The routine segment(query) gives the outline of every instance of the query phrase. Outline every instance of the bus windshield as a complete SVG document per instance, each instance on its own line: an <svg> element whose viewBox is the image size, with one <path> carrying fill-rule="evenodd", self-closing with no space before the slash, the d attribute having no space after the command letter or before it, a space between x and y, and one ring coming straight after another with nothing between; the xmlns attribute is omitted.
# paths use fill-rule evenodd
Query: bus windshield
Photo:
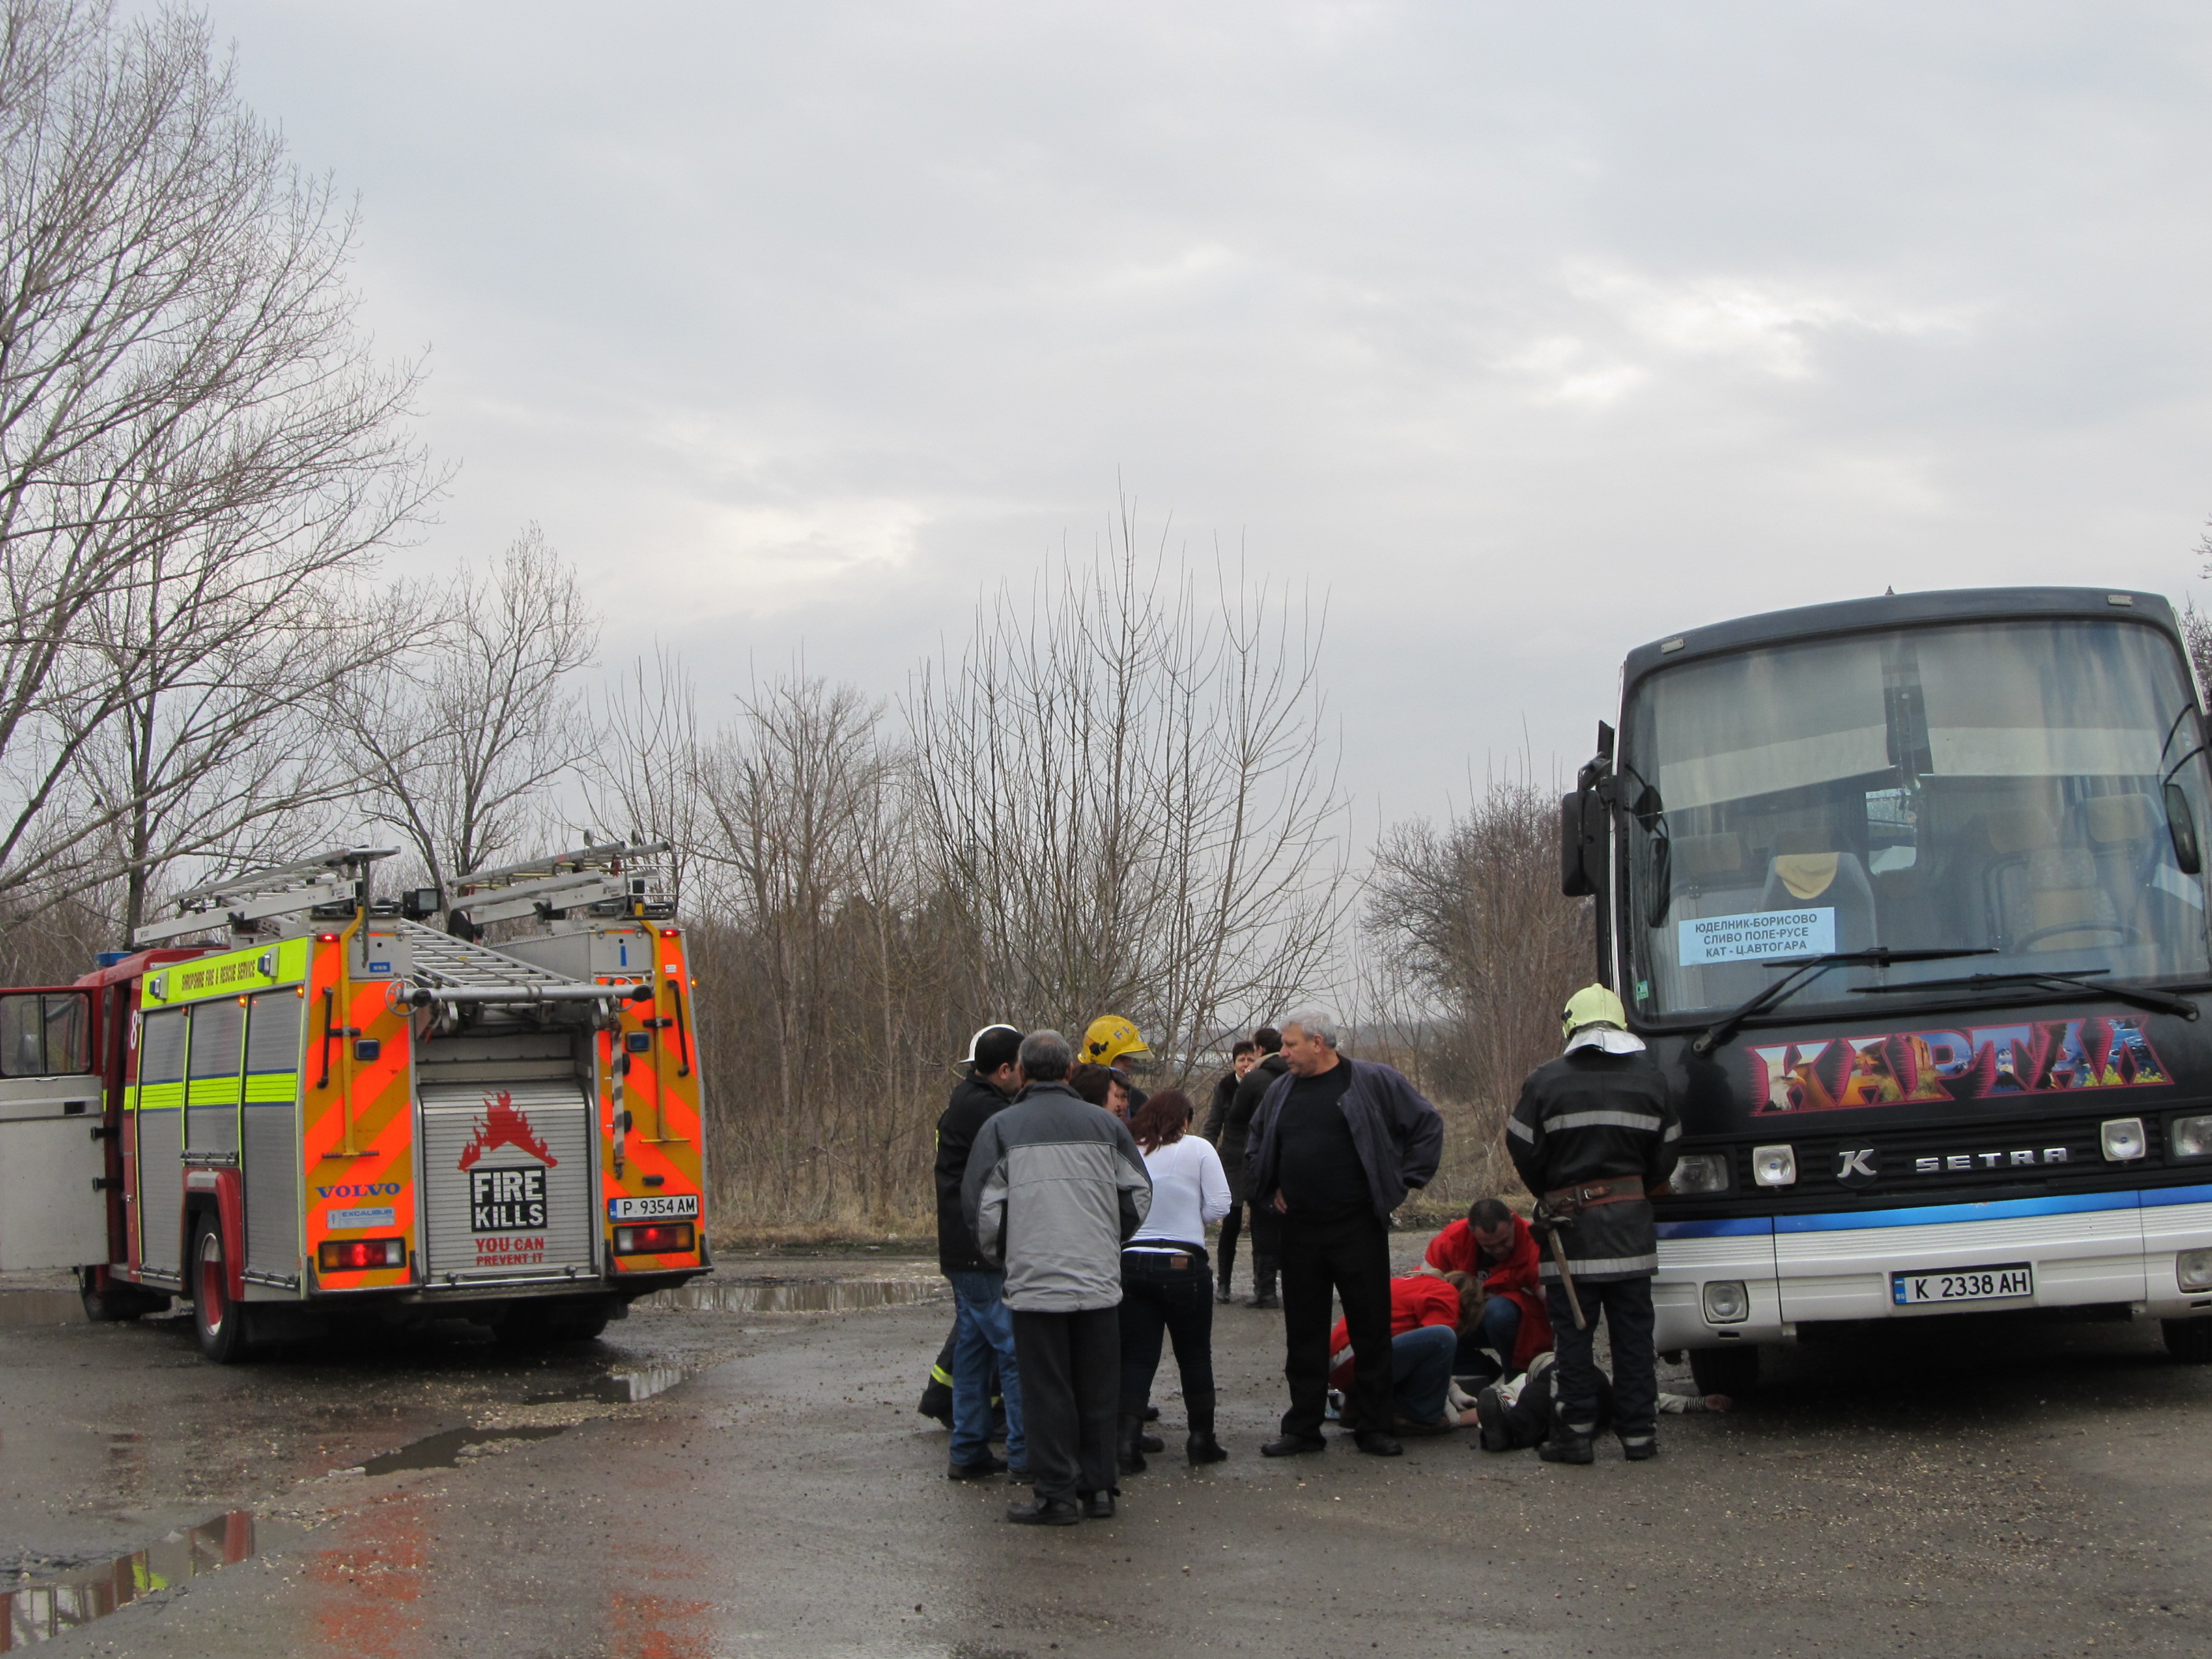
<svg viewBox="0 0 2212 1659"><path fill-rule="evenodd" d="M1630 944L1629 988L1643 1018L1733 1008L1787 971L1770 961L1877 947L1990 951L1966 960L1831 970L1789 1005L1868 1004L1852 988L1991 973L2086 974L2130 982L2206 977L2209 969L2204 880L2183 870L2194 828L2210 827L2195 697L2177 647L2162 632L2139 623L2083 620L1934 626L1779 645L1663 669L1639 683L1626 711L1620 765L1629 854L1621 918ZM2177 799L2194 821L2176 834Z"/></svg>

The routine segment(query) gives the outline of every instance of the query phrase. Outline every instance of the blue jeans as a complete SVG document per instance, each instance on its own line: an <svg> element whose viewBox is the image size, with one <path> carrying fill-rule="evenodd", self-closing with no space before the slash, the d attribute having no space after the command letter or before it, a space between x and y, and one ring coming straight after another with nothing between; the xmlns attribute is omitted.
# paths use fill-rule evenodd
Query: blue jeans
<svg viewBox="0 0 2212 1659"><path fill-rule="evenodd" d="M997 1356L1000 1393L1006 1410L1007 1461L1015 1469L1026 1467L1026 1449L1019 1381L1010 1313L1002 1299L1004 1273L993 1271L958 1271L949 1274L957 1304L953 1372L953 1431L950 1460L955 1467L981 1463L989 1455L988 1437L993 1425L988 1377L992 1353Z"/></svg>
<svg viewBox="0 0 2212 1659"><path fill-rule="evenodd" d="M1394 1407L1400 1415L1426 1425L1443 1419L1458 1340L1456 1332L1448 1326L1426 1326L1394 1337L1392 1346Z"/></svg>
<svg viewBox="0 0 2212 1659"><path fill-rule="evenodd" d="M1478 1325L1462 1337L1455 1365L1455 1375L1490 1376L1494 1368L1482 1350L1493 1349L1504 1374L1510 1374L1522 1310L1507 1297L1495 1295L1486 1300Z"/></svg>

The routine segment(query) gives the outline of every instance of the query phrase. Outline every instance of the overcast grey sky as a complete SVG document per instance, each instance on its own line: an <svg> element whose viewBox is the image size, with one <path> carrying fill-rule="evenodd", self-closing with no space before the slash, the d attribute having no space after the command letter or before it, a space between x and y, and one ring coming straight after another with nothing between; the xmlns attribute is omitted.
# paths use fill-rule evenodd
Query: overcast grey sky
<svg viewBox="0 0 2212 1659"><path fill-rule="evenodd" d="M485 556L536 518L606 606L610 658L661 636L719 693L792 659L895 695L911 660L963 629L982 584L1029 576L1065 536L1087 547L1122 483L1197 551L1242 543L1254 567L1328 596L1328 678L1364 821L1429 810L1528 741L1540 770L1583 757L1627 647L1701 620L1882 590L2023 580L2195 588L2195 543L2211 506L2212 10L2200 5L1652 4L421 4L213 0L251 102L363 204L360 284L381 342L431 351L424 435L462 471L417 565Z"/></svg>

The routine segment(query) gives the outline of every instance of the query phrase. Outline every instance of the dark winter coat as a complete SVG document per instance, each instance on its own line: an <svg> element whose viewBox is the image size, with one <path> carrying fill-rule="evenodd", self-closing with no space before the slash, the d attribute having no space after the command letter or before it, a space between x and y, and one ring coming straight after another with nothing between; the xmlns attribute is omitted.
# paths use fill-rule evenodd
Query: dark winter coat
<svg viewBox="0 0 2212 1659"><path fill-rule="evenodd" d="M1012 1103L1007 1096L971 1075L956 1086L937 1125L934 1174L936 1189L939 1267L945 1273L984 1270L987 1267L963 1213L962 1185L975 1137L985 1121Z"/></svg>
<svg viewBox="0 0 2212 1659"><path fill-rule="evenodd" d="M1352 1068L1351 1079L1340 1104L1362 1163L1376 1216L1385 1222L1410 1191L1425 1186L1437 1170L1443 1146L1443 1126L1439 1114L1399 1072L1380 1063L1340 1059L1339 1063ZM1282 1108L1295 1081L1285 1063L1282 1071L1267 1087L1251 1124L1247 1164L1247 1194L1255 1207L1272 1203L1277 1191L1280 1151L1277 1130ZM1262 1068L1256 1068L1245 1080L1248 1087Z"/></svg>
<svg viewBox="0 0 2212 1659"><path fill-rule="evenodd" d="M1647 1188L1665 1182L1675 1165L1680 1127L1666 1079L1645 1054L1611 1054L1596 1047L1584 1047L1547 1062L1529 1074L1507 1126L1507 1148L1523 1182L1537 1197L1575 1185L1614 1177L1641 1177ZM1558 1233L1577 1284L1651 1275L1657 1267L1653 1212L1648 1200L1639 1199L1585 1209ZM1558 1268L1547 1245L1540 1268L1547 1281L1557 1279Z"/></svg>
<svg viewBox="0 0 2212 1659"><path fill-rule="evenodd" d="M1288 1073L1288 1065L1279 1054L1266 1056L1237 1084L1216 1144L1226 1168L1241 1178L1248 1163L1250 1123L1274 1080Z"/></svg>

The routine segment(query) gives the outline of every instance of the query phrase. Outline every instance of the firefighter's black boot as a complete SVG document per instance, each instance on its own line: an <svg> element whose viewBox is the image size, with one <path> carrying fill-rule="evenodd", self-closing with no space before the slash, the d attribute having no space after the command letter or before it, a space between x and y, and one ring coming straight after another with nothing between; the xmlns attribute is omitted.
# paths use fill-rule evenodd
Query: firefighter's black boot
<svg viewBox="0 0 2212 1659"><path fill-rule="evenodd" d="M1247 1305L1255 1309L1273 1309L1281 1306L1276 1292L1277 1263L1273 1257L1255 1252L1253 1260L1255 1294Z"/></svg>
<svg viewBox="0 0 2212 1659"><path fill-rule="evenodd" d="M1540 1459L1546 1462L1579 1465L1594 1463L1594 1427L1578 1430L1565 1424L1555 1424L1550 1436L1537 1448Z"/></svg>
<svg viewBox="0 0 2212 1659"><path fill-rule="evenodd" d="M1658 1450L1656 1432L1645 1431L1639 1434L1619 1434L1626 1462L1648 1461L1656 1457Z"/></svg>
<svg viewBox="0 0 2212 1659"><path fill-rule="evenodd" d="M1193 1467L1224 1461L1229 1454L1219 1444L1213 1432L1217 1395L1210 1391L1185 1395L1189 1431L1187 1439L1187 1460Z"/></svg>
<svg viewBox="0 0 2212 1659"><path fill-rule="evenodd" d="M1121 1401L1117 1422L1117 1462L1120 1473L1128 1474L1141 1472L1146 1468L1146 1457L1139 1444L1145 1402L1142 1399L1124 1397Z"/></svg>
<svg viewBox="0 0 2212 1659"><path fill-rule="evenodd" d="M1146 1454L1156 1454L1165 1450L1164 1441L1146 1425L1158 1421L1160 1413L1158 1407L1147 1401L1142 1404L1139 1412L1139 1427L1136 1445L1139 1451Z"/></svg>
<svg viewBox="0 0 2212 1659"><path fill-rule="evenodd" d="M934 1370L916 1409L920 1415L936 1419L949 1430L952 1423L952 1392L950 1380L942 1378Z"/></svg>

